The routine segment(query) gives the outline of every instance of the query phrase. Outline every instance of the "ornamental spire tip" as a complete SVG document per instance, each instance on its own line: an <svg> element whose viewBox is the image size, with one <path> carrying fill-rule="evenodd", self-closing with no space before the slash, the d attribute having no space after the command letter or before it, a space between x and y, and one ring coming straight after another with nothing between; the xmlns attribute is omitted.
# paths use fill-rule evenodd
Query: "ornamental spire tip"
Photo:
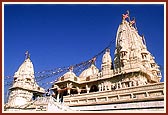
<svg viewBox="0 0 168 115"><path fill-rule="evenodd" d="M29 58L30 58L30 53L27 51L26 50L25 56L25 60Z"/></svg>

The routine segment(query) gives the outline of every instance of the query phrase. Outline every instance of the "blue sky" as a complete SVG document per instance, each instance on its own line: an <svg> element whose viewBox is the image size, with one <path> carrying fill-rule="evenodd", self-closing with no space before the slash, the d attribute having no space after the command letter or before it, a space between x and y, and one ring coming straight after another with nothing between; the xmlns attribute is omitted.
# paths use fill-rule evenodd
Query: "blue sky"
<svg viewBox="0 0 168 115"><path fill-rule="evenodd" d="M161 67L163 77L164 59L164 5L142 4L135 5L135 4L127 5L115 4L103 4L105 5L97 4L78 5L72 4L56 5L52 4L44 5L23 5L9 4L4 6L4 76L13 76L15 71L17 71L18 67L22 64L25 58L25 54L26 50L28 50L36 72L54 68L59 67L67 66L76 64L89 59L98 53L108 45L111 40L115 39L118 27L121 22L121 15L127 11L125 10L130 10L130 16L136 18L136 24L139 34L144 34L147 45L148 50L152 53L155 58L155 60ZM114 57L115 42L113 43L111 47L111 55L113 59ZM101 57L96 63L97 66L100 67ZM57 78L53 78L48 81L56 79ZM6 89L9 88L5 86Z"/></svg>

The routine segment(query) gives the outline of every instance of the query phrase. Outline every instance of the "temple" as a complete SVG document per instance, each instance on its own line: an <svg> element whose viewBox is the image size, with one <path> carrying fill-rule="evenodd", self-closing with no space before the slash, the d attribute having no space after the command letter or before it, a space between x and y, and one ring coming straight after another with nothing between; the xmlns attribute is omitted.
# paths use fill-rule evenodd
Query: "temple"
<svg viewBox="0 0 168 115"><path fill-rule="evenodd" d="M84 110L95 110L95 105L102 105L102 104L109 105L109 110L122 109L126 108L120 107L129 102L137 103L137 110L139 107L138 103L141 104L145 101L144 108L142 109L146 109L147 101L152 102L160 107L152 107L155 108L163 108L163 105L160 105L162 102L164 94L163 89L163 83L160 83L161 77L161 73L158 66L150 52L147 49L144 37L139 35L137 29L134 25L135 22L126 20L128 17L123 17L121 23L118 28L116 36L116 47L114 52L114 56L113 63L110 53L110 49L106 49L106 51L102 58L101 70L99 70L93 63L89 68L85 70L78 76L71 70L59 78L57 82L55 82L52 88L56 95L57 100L62 100L66 104L77 110L79 109ZM98 108L97 106L98 110L108 110L102 106ZM120 108L114 108L113 105L117 103ZM132 107L127 106L130 110ZM150 108L150 104L148 108ZM136 106L133 107L136 108Z"/></svg>
<svg viewBox="0 0 168 115"><path fill-rule="evenodd" d="M120 111L118 110L128 111L132 110L136 111L146 110L151 111L155 110L164 111L164 83L160 82L162 75L158 65L155 61L155 59L152 55L148 50L146 44L145 39L143 35L139 35L137 29L135 25L135 20L129 20L129 14L123 14L121 23L118 28L116 36L116 41L114 55L114 59L111 58L110 50L111 49L107 48L102 58L101 68L99 70L94 63L95 59L93 59L91 65L78 76L73 72L73 67L70 68L68 72L59 77L57 81L52 85L51 89L54 93L51 98L56 101L53 103L63 103L63 105L70 108L65 110L82 111ZM44 89L37 85L34 79L34 72L32 63L30 60L30 56L28 56L24 62L17 71L14 76L14 81L13 85L10 89L11 92L9 98L6 108L11 107L17 107L25 104L29 101L31 101L33 96L37 97L44 93Z"/></svg>
<svg viewBox="0 0 168 115"><path fill-rule="evenodd" d="M45 90L39 86L38 86L36 82L35 83L34 70L33 65L30 59L30 56L27 51L25 60L14 75L14 79L12 87L8 90L10 90L10 94L9 97L8 102L5 106L7 107L5 108L16 108L24 106L26 104L32 100L32 98L34 98L41 95L45 93Z"/></svg>

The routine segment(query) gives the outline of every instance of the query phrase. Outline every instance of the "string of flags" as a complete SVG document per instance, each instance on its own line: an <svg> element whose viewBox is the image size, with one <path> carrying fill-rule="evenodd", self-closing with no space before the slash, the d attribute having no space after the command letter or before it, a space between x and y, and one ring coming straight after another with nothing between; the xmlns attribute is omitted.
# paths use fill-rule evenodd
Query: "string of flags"
<svg viewBox="0 0 168 115"><path fill-rule="evenodd" d="M92 64L94 64L98 57L103 54L106 50L106 49L111 47L112 43L115 43L115 39L113 39L113 40L109 42L108 46L104 48L104 49L95 55L91 58L85 61L81 62L80 63L68 66L53 68L55 69L45 70L37 72L34 73L36 81L36 82L41 83L39 82L48 78L55 77L57 78L59 74L60 77L61 75L62 74L69 71L71 68L75 74L76 74L86 69ZM13 83L13 76L5 76L4 79L5 82L4 83L5 86L11 86ZM42 83L42 85L46 84L50 84L54 83L57 79L54 80L50 82L48 82ZM28 55L28 53L25 54ZM26 57L29 58L29 56Z"/></svg>
<svg viewBox="0 0 168 115"><path fill-rule="evenodd" d="M54 76L54 77L58 75L60 76L62 74L69 71L69 70L73 68L73 72L76 74L82 71L87 68L92 64L95 63L96 59L102 54L106 51L106 49L111 47L112 43L115 43L115 39L111 39L113 40L111 41L110 42L107 47L106 47L101 51L99 53L95 55L90 59L80 63L68 66L53 68L55 69L45 70L33 73L35 74L36 83L37 82L38 82ZM134 24L136 28L136 24L135 19L134 17L133 20L130 20L130 13L127 9L126 14L122 14L122 18L125 20L128 19L129 23L133 25ZM5 84L6 85L12 85L12 80L8 80L11 79L13 79L13 76L5 76L4 80L6 81ZM26 53L26 58L29 58L30 56L30 55L27 51ZM44 83L47 84L51 84L56 80L50 82Z"/></svg>
<svg viewBox="0 0 168 115"><path fill-rule="evenodd" d="M39 72L37 73L41 75L38 76L34 78L36 78L36 82L42 85L51 84L55 82L56 81L58 80L56 79L50 82L41 83L39 82L48 78L55 77L57 78L58 76L56 75L60 75L62 72L62 74L68 71L69 71L70 67L62 67L64 68L60 68L56 69L60 71L58 71L46 70L45 72L45 70L41 72ZM89 67L90 66L90 62L86 63L83 63L81 66L79 63L79 66L75 65L75 69L73 66L73 72L76 73L80 72ZM7 79L6 79L4 83L6 87L7 86L11 86L13 82L13 79L12 80L13 76L8 76L8 78L10 78L10 79Z"/></svg>
<svg viewBox="0 0 168 115"><path fill-rule="evenodd" d="M92 61L92 60L89 60L78 64L76 64L72 66L56 68L51 70L44 70L40 72L35 72L35 73L37 77L34 78L36 78L36 82L40 83L38 82L41 81L50 77L55 77L57 75L61 75L59 74L64 73L68 71L73 68L73 72L76 73L80 72L87 68L91 65ZM5 85L9 85L10 86L12 85L12 81L11 80L6 82L5 81ZM42 83L42 85L45 84L51 84L55 82L57 80L53 80L55 81L44 83ZM13 78L13 76L7 76L6 79L9 78ZM95 62L95 58L93 59Z"/></svg>
<svg viewBox="0 0 168 115"><path fill-rule="evenodd" d="M79 64L73 65L75 66L62 67L57 68L50 70L44 70L40 72L35 72L35 76L37 77L35 77L37 82L41 81L45 79L53 76L60 75L61 73L65 73L65 72L69 71L70 68L73 67L74 74L75 73L77 73L83 70L84 69L88 68L90 65L91 61L85 61L87 62L83 62ZM12 85L13 76L6 76L5 79L6 82L4 82L6 86L7 85Z"/></svg>

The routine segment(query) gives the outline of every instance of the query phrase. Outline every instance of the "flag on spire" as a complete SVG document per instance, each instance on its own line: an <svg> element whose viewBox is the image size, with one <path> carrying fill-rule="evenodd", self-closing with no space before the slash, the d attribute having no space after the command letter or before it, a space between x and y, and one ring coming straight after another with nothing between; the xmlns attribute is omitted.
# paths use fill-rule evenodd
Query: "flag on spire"
<svg viewBox="0 0 168 115"><path fill-rule="evenodd" d="M129 17L129 11L127 9L126 14L122 14L122 16L123 20L124 20Z"/></svg>
<svg viewBox="0 0 168 115"><path fill-rule="evenodd" d="M95 64L96 58L97 57L93 57L91 60L91 63L94 64Z"/></svg>
<svg viewBox="0 0 168 115"><path fill-rule="evenodd" d="M131 26L136 23L135 20L135 18L132 18L134 19L130 21L130 26Z"/></svg>
<svg viewBox="0 0 168 115"><path fill-rule="evenodd" d="M136 23L135 22L135 18L134 17L132 21L129 22L132 24Z"/></svg>
<svg viewBox="0 0 168 115"><path fill-rule="evenodd" d="M128 18L128 14L122 14L123 21L124 20L127 18Z"/></svg>

